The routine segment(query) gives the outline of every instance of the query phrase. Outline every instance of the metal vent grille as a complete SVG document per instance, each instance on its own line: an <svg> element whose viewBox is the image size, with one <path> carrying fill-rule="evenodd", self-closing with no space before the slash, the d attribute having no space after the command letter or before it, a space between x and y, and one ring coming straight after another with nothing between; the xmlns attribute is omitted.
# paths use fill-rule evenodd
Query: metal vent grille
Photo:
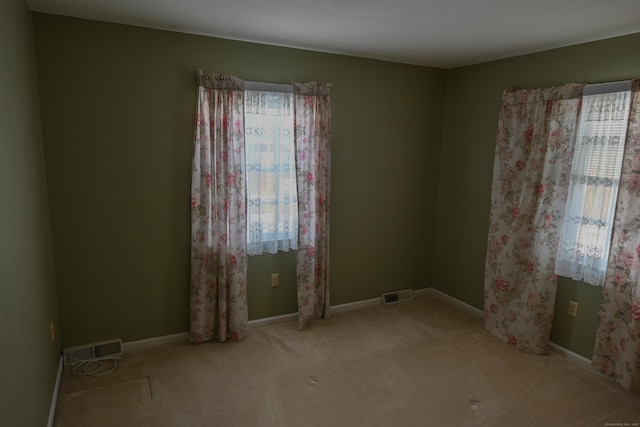
<svg viewBox="0 0 640 427"><path fill-rule="evenodd" d="M382 294L382 303L385 305L397 304L397 303L409 301L413 300L413 289L406 289Z"/></svg>
<svg viewBox="0 0 640 427"><path fill-rule="evenodd" d="M108 357L117 357L122 356L122 340L119 339L95 343L71 348L63 349L64 366L68 366L80 361L88 361Z"/></svg>

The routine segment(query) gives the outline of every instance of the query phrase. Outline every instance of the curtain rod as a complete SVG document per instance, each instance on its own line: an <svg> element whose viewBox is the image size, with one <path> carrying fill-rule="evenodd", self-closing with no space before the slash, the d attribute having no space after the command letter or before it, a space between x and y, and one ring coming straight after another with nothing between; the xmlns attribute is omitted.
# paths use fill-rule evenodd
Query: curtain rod
<svg viewBox="0 0 640 427"><path fill-rule="evenodd" d="M631 90L632 86L632 80L627 80L623 81L611 82L586 85L584 88L583 93L584 96L608 93L627 91Z"/></svg>

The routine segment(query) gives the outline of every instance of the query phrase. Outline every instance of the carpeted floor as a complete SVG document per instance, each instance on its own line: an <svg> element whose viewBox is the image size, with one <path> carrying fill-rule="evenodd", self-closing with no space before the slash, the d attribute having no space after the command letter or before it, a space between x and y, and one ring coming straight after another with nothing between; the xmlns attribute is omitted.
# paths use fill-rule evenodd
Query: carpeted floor
<svg viewBox="0 0 640 427"><path fill-rule="evenodd" d="M404 304L366 308L337 314L326 320L319 320L303 331L297 331L297 321L253 329L244 341L230 343L170 344L148 349L126 352L115 372L103 377L75 377L65 368L57 409L55 425L59 427L82 426L290 426L591 426L640 426L640 393L626 391L614 382L559 355L537 356L518 351L486 333L480 320L431 294Z"/></svg>

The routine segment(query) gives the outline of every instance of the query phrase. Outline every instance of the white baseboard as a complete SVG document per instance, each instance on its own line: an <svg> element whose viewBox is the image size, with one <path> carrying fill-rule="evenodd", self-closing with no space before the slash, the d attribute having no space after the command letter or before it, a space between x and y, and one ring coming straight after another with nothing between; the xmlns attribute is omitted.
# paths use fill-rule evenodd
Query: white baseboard
<svg viewBox="0 0 640 427"><path fill-rule="evenodd" d="M128 351L145 349L158 346L166 343L187 342L189 336L188 332L179 333L170 335L162 336L146 339L134 341L124 342L122 345L124 351Z"/></svg>
<svg viewBox="0 0 640 427"><path fill-rule="evenodd" d="M159 346L165 344L172 343L185 342L189 341L189 332L183 332L175 334L155 337L146 339L124 342L122 343L123 351L132 351L145 349ZM272 317L252 320L248 322L249 328L253 328L281 323L295 320L299 317L297 313L291 313Z"/></svg>
<svg viewBox="0 0 640 427"><path fill-rule="evenodd" d="M187 342L189 336L188 332L181 333L128 342L123 343L123 350L138 350L157 346L166 343ZM444 300L462 310L480 318L484 318L484 312L477 308L461 301L436 289L430 287L416 290L413 291L414 298L427 295L432 295ZM332 306L331 309L332 313L341 313L373 306L381 305L380 297ZM255 328L293 321L298 318L298 313L287 314L252 320L248 322L249 328ZM591 367L591 361L584 357L554 343L549 342L549 346L553 351L585 367ZM57 400L57 391L62 371L62 364L58 376L54 399ZM53 418L50 414L50 421L53 422ZM52 410L55 411L55 406L52 406Z"/></svg>
<svg viewBox="0 0 640 427"><path fill-rule="evenodd" d="M331 306L331 313L342 313L359 309L380 305L381 301L380 297L374 298L348 303Z"/></svg>
<svg viewBox="0 0 640 427"><path fill-rule="evenodd" d="M414 297L419 297L432 294L432 292L433 288L423 288L415 290L413 292Z"/></svg>
<svg viewBox="0 0 640 427"><path fill-rule="evenodd" d="M549 342L549 346L551 350L560 355L586 368L592 368L591 360L583 356L573 352L555 343Z"/></svg>
<svg viewBox="0 0 640 427"><path fill-rule="evenodd" d="M428 288L429 293L442 299L448 302L464 311L479 317L484 318L484 311L477 308L461 301L438 290L433 288Z"/></svg>
<svg viewBox="0 0 640 427"><path fill-rule="evenodd" d="M293 321L298 319L298 312L264 318L251 320L248 323L249 328L254 328L266 326Z"/></svg>
<svg viewBox="0 0 640 427"><path fill-rule="evenodd" d="M54 423L58 397L62 378L63 368L63 357L61 356L59 361L57 374L50 406L49 416L48 418L47 427L52 427Z"/></svg>
<svg viewBox="0 0 640 427"><path fill-rule="evenodd" d="M188 332L175 334L134 341L123 342L123 349L128 351L137 350L153 347L167 343L183 342L187 342L189 337ZM252 320L248 322L249 328L255 328L298 320L298 312ZM380 305L381 301L380 297L375 298L337 305L331 307L331 313L340 313ZM415 297L429 294L431 288L424 288L413 291Z"/></svg>
<svg viewBox="0 0 640 427"><path fill-rule="evenodd" d="M374 306L381 305L381 298L379 297L369 299L331 306L331 314L346 312ZM251 328L266 326L296 320L298 317L298 312L282 315L259 319L252 320L248 322ZM424 288L413 291L415 297L429 294L429 288Z"/></svg>
<svg viewBox="0 0 640 427"><path fill-rule="evenodd" d="M331 313L340 313L375 306L382 305L382 301L381 297L374 298L348 303L337 305L331 307ZM423 289L413 290L413 297L418 297L430 294L430 288L421 288Z"/></svg>
<svg viewBox="0 0 640 427"><path fill-rule="evenodd" d="M433 288L429 288L430 293L447 301L459 308L471 314L473 314L479 317L484 317L483 311L477 308L463 302L440 291ZM572 361L585 368L591 368L591 360L590 360L555 343L549 342L550 349L556 353Z"/></svg>

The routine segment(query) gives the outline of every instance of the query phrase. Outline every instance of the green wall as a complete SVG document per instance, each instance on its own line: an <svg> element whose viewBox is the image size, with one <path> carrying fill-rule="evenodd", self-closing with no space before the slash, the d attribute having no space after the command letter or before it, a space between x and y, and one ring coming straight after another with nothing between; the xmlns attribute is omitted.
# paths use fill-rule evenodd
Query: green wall
<svg viewBox="0 0 640 427"><path fill-rule="evenodd" d="M446 74L443 70L96 22L34 13L35 33L54 250L64 347L118 337L128 341L188 331L190 166L196 94L195 72L198 67L211 72L230 73L244 79L280 83L317 80L332 82L333 147L332 155L331 301L333 305L372 298L390 290L428 287L433 245ZM295 253L249 258L248 287L249 318L253 319L295 312ZM281 286L270 288L270 273L281 273Z"/></svg>
<svg viewBox="0 0 640 427"><path fill-rule="evenodd" d="M128 341L182 332L188 330L190 161L196 92L195 69L232 74L244 79L281 83L317 80L333 82L332 95L334 140L332 170L331 301L333 305L371 298L393 289L434 287L475 307L482 308L484 263L497 116L503 90L510 85L519 88L626 79L640 75L639 34L450 70L443 70L90 21L37 13L33 14L42 117L61 326L64 333L63 347L118 337ZM249 258L249 317L254 319L295 312L295 252ZM577 353L591 357L600 291L578 282L560 278L552 340ZM565 310L570 299L581 304L578 319L568 318ZM280 273L280 287L270 288L270 273Z"/></svg>
<svg viewBox="0 0 640 427"><path fill-rule="evenodd" d="M640 45L640 34L621 37L451 70L447 73L447 84L444 135L440 168L435 244L432 280L433 287L478 308L483 308L484 265L489 217L490 193L498 114L503 90L508 87L527 88L550 86L571 82L595 83L640 77L640 57L637 53ZM601 289L560 277L558 287L552 341L590 359L592 355ZM567 316L568 300L577 301L580 305L578 318L574 319Z"/></svg>
<svg viewBox="0 0 640 427"><path fill-rule="evenodd" d="M0 339L0 426L46 426L60 355L60 339L50 340L49 325L52 320L57 330L58 319L51 239L37 87L36 65L31 13L23 0L2 0L0 4Z"/></svg>

